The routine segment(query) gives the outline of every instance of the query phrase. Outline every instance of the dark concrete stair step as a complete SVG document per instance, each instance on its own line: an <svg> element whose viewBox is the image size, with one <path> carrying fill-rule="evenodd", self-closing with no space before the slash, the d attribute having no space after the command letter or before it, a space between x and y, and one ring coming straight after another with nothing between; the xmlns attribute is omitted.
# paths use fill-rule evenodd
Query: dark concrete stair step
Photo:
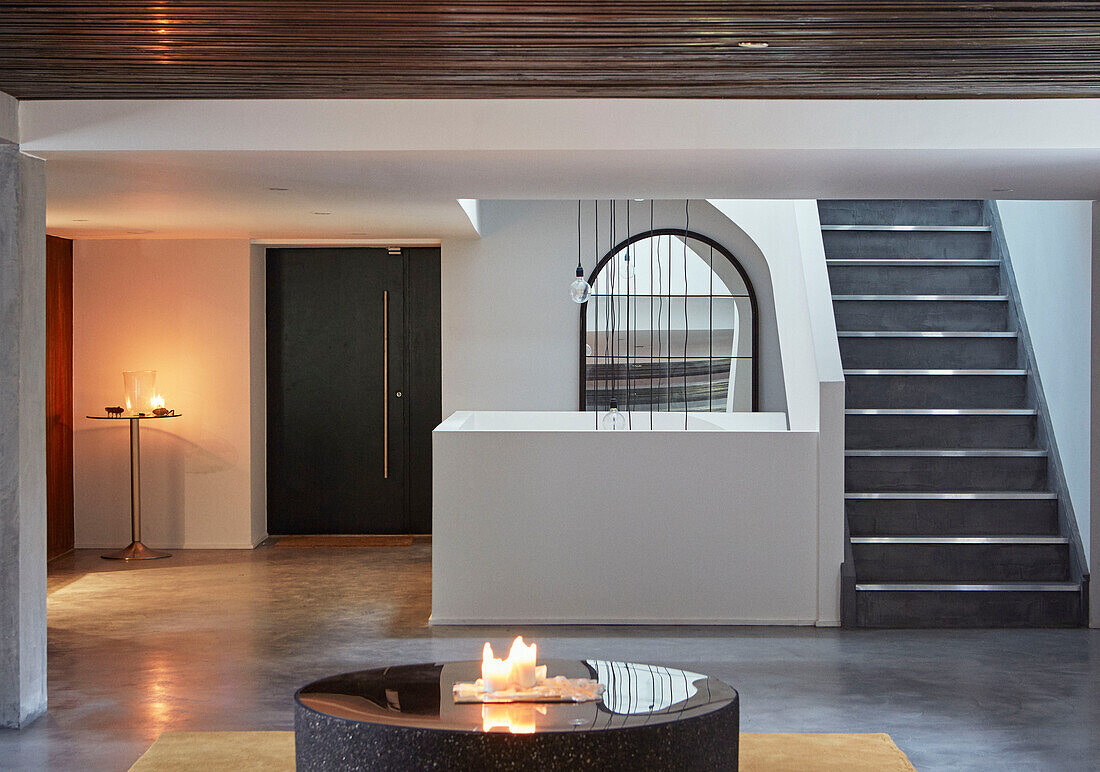
<svg viewBox="0 0 1100 772"><path fill-rule="evenodd" d="M851 536L892 535L962 536L967 535L1059 535L1057 495L1051 492L987 491L983 492L877 492L850 492L845 494L845 509Z"/></svg>
<svg viewBox="0 0 1100 772"><path fill-rule="evenodd" d="M834 294L997 294L1000 289L1000 263L995 260L829 260L828 267L831 289Z"/></svg>
<svg viewBox="0 0 1100 772"><path fill-rule="evenodd" d="M880 449L851 449L845 451L845 486L848 491L872 492L1011 491L1048 491L1048 460L1046 450L1020 449L932 449L910 450Z"/></svg>
<svg viewBox="0 0 1100 772"><path fill-rule="evenodd" d="M870 294L833 294L833 301L835 321L838 331L1005 331L1009 329L1009 313L1008 296L999 294L984 295L928 294Z"/></svg>
<svg viewBox="0 0 1100 772"><path fill-rule="evenodd" d="M1016 332L878 331L840 331L838 335L842 361L845 369L865 369L874 368L889 369L950 368L969 369L1014 369L1019 359L1018 336Z"/></svg>
<svg viewBox="0 0 1100 772"><path fill-rule="evenodd" d="M851 368L845 370L846 405L852 408L881 408L900 407L927 408L971 408L996 407L1013 408L1025 406L1027 399L1027 371L1020 369L943 369L918 368L908 369Z"/></svg>
<svg viewBox="0 0 1100 772"><path fill-rule="evenodd" d="M822 233L826 257L830 259L877 258L938 259L989 259L991 255L991 241L989 229L984 226L822 225Z"/></svg>
<svg viewBox="0 0 1100 772"><path fill-rule="evenodd" d="M822 224L966 225L981 225L983 204L981 200L946 200L890 199L864 200L835 199L818 201L819 217Z"/></svg>
<svg viewBox="0 0 1100 772"><path fill-rule="evenodd" d="M864 536L851 538L857 583L894 582L1001 582L1012 581L1057 582L1068 581L1070 574L1070 558L1067 538L1060 536Z"/></svg>
<svg viewBox="0 0 1100 772"><path fill-rule="evenodd" d="M1077 627L1082 625L1083 607L1081 586L1071 582L1045 583L1023 583L1019 582L968 584L922 583L862 583L856 585L855 600L856 624L861 627L896 628L914 628Z"/></svg>
<svg viewBox="0 0 1100 772"><path fill-rule="evenodd" d="M857 448L1027 448L1034 445L1036 438L1037 410L1028 408L1014 409L918 409L869 408L845 410L845 424L846 446Z"/></svg>

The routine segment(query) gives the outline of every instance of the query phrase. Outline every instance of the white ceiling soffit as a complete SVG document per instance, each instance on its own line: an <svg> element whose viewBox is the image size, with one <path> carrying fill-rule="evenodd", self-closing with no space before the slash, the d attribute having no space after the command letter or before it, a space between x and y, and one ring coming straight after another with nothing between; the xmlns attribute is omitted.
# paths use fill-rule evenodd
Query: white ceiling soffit
<svg viewBox="0 0 1100 772"><path fill-rule="evenodd" d="M65 150L249 150L418 151L541 150L924 149L1097 149L1100 99L966 100L731 100L588 99L518 100L79 100L22 102L20 106L21 141L31 153Z"/></svg>
<svg viewBox="0 0 1100 772"><path fill-rule="evenodd" d="M48 228L59 235L245 236L255 238L427 238L476 237L476 226L460 199L686 198L837 198L850 197L1100 199L1100 100L256 100L72 101L20 102L21 148L48 160Z"/></svg>

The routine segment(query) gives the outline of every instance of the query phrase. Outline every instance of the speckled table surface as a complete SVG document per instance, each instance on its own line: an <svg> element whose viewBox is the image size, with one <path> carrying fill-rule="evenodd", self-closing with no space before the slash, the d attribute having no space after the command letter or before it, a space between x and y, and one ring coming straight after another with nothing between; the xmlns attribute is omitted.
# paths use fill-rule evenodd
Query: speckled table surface
<svg viewBox="0 0 1100 772"><path fill-rule="evenodd" d="M574 769L631 767L650 769L736 769L739 725L738 695L729 685L705 675L668 667L591 659L581 661L551 660L546 663L550 674L597 679L607 687L602 701L582 703L455 704L451 692L454 682L475 680L480 663L476 661L409 665L347 673L311 683L296 693L297 766L299 770L440 769Z"/></svg>

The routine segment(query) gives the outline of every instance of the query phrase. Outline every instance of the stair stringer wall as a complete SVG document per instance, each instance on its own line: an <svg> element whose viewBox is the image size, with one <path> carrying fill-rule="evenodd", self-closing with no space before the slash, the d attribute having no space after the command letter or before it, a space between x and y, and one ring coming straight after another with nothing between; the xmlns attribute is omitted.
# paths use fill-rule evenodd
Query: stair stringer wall
<svg viewBox="0 0 1100 772"><path fill-rule="evenodd" d="M1029 404L1038 409L1038 424L1039 442L1048 452L1048 478L1051 489L1058 497L1059 532L1070 540L1071 578L1081 583L1081 624L1087 627L1089 615L1088 607L1090 575L1078 524L1068 486L1064 474L1040 373L1025 316L1022 312L1022 302L996 201L986 200L983 209L983 223L992 229L991 256L1001 261L1003 286L1009 296L1010 313L1019 333L1018 340L1020 360L1028 371Z"/></svg>

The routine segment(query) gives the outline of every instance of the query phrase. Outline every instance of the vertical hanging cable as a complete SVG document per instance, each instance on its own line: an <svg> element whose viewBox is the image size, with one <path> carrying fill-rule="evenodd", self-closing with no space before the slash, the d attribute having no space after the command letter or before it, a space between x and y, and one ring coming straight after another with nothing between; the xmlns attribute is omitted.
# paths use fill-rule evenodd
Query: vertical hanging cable
<svg viewBox="0 0 1100 772"><path fill-rule="evenodd" d="M689 200L685 198L685 222L683 252L684 282L684 317L685 325L683 355L684 368L683 373L684 407L684 429L688 429L688 373L687 369L688 347L688 340L690 330L688 316L688 303L689 303L687 258L689 225L690 223Z"/></svg>
<svg viewBox="0 0 1100 772"><path fill-rule="evenodd" d="M654 210L654 201L650 199L650 219L649 236L646 241L649 253L649 279L648 283L649 305L649 377L647 386L650 427L653 431L653 406L654 396L653 387L654 365L653 334L653 325L654 321L653 312L654 287L653 278L653 262L654 240L653 232Z"/></svg>
<svg viewBox="0 0 1100 772"><path fill-rule="evenodd" d="M594 261L596 265L593 276L594 286L593 291L596 295L596 300L593 333L594 368L593 373L593 409L595 413L595 427L599 429L599 417L600 377L601 373L600 368L601 359L599 325L600 321L599 312L599 293L598 288L600 284L598 229L598 200L593 200L594 220Z"/></svg>
<svg viewBox="0 0 1100 772"><path fill-rule="evenodd" d="M611 361L612 367L611 373L613 378L611 390L611 398L617 400L617 392L619 384L618 361L618 340L617 323L619 307L617 280L618 267L613 253L615 233L615 200L609 200L609 243L608 252L610 256L609 263L612 270L610 275L611 283L611 313L610 320L612 357Z"/></svg>
<svg viewBox="0 0 1100 772"><path fill-rule="evenodd" d="M668 411L672 412L672 392L673 386L672 381L673 377L672 368L672 323L671 319L673 311L672 297L672 254L671 233L666 235L668 266L668 280L666 288L668 296L667 363L667 370L666 374L667 382L667 393L666 406Z"/></svg>
<svg viewBox="0 0 1100 772"><path fill-rule="evenodd" d="M626 429L634 429L634 421L630 414L634 409L634 396L636 387L634 373L634 353L637 336L634 342L630 342L630 333L638 319L630 320L630 297L637 290L637 286L631 289L630 284L630 277L637 273L634 269L634 265L630 261L630 199L626 199L626 236L627 240L626 251ZM638 312L637 304L635 304L635 317Z"/></svg>
<svg viewBox="0 0 1100 772"><path fill-rule="evenodd" d="M708 340L709 344L708 351L708 412L713 412L713 337L714 333L713 316L714 284L713 257L713 245L709 246L708 262L709 274L709 295L708 299L709 303L708 322L709 329Z"/></svg>

